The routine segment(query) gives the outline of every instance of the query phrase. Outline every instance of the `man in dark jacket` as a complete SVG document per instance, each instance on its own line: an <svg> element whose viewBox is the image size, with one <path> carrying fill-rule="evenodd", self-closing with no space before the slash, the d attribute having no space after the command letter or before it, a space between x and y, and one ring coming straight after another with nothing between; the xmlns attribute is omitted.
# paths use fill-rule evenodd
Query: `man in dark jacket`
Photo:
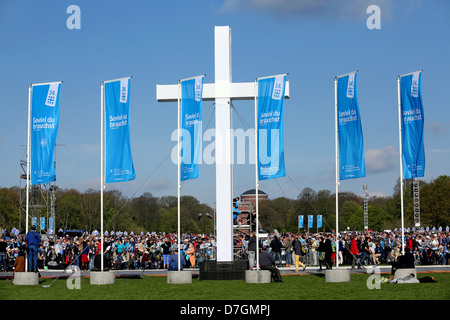
<svg viewBox="0 0 450 320"><path fill-rule="evenodd" d="M280 266L282 266L281 251L282 245L277 236L274 236L274 237L270 243L271 253L273 258L276 262L278 261Z"/></svg>
<svg viewBox="0 0 450 320"><path fill-rule="evenodd" d="M283 282L282 279L279 269L275 267L275 262L271 255L266 251L268 250L264 247L263 246L262 251L259 255L259 262L261 270L268 270L271 272L271 276L274 280L274 282Z"/></svg>
<svg viewBox="0 0 450 320"><path fill-rule="evenodd" d="M331 258L333 253L332 244L332 235L328 235L325 240L325 243L324 247L325 251L325 255L326 269L332 269L332 258Z"/></svg>
<svg viewBox="0 0 450 320"><path fill-rule="evenodd" d="M4 269L1 271L7 271L7 249L8 245L6 241L5 241L2 236L0 239L0 268Z"/></svg>

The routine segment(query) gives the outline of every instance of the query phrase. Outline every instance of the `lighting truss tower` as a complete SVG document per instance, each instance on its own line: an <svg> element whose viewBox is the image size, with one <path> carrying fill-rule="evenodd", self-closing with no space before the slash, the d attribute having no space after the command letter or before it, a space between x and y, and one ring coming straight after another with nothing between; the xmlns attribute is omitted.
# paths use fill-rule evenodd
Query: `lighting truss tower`
<svg viewBox="0 0 450 320"><path fill-rule="evenodd" d="M368 199L367 184L365 184L363 185L364 195L364 202L363 206L364 212L364 230L368 230Z"/></svg>
<svg viewBox="0 0 450 320"><path fill-rule="evenodd" d="M20 162L20 193L19 197L20 205L20 211L19 215L20 223L19 228L22 232L22 216L23 214L27 220L33 217L37 217L37 230L42 234L54 234L54 230L56 211L56 191L57 187L49 183L45 184L31 185L29 192L29 217L26 217L27 196L26 179L31 177L27 177L27 156L25 151ZM43 217L45 220L45 228L41 228L41 224L40 222ZM22 186L22 182L25 182L25 187ZM51 222L54 226L49 226ZM55 165L56 167L56 160Z"/></svg>
<svg viewBox="0 0 450 320"><path fill-rule="evenodd" d="M420 193L419 180L413 178L412 184L413 202L414 214L414 218L415 228L420 227Z"/></svg>

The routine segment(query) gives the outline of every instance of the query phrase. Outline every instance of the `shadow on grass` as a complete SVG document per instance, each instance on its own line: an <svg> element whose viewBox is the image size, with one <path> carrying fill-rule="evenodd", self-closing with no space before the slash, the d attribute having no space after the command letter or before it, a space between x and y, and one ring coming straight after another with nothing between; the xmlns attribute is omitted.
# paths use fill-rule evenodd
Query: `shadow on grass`
<svg viewBox="0 0 450 320"><path fill-rule="evenodd" d="M310 274L312 275L319 278L325 278L325 273L319 271L315 273Z"/></svg>
<svg viewBox="0 0 450 320"><path fill-rule="evenodd" d="M142 279L142 275L117 275L116 278L123 279Z"/></svg>

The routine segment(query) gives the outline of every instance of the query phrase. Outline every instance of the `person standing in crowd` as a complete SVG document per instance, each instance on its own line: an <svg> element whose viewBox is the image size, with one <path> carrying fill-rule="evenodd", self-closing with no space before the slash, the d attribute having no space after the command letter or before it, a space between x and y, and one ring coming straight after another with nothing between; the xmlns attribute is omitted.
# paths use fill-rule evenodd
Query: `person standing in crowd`
<svg viewBox="0 0 450 320"><path fill-rule="evenodd" d="M8 245L4 238L2 236L0 239L0 267L2 270L3 271L7 272L7 249Z"/></svg>
<svg viewBox="0 0 450 320"><path fill-rule="evenodd" d="M244 239L244 236L240 234L238 238L239 238L241 251L241 255L242 259L247 260L248 260L248 237L247 235Z"/></svg>
<svg viewBox="0 0 450 320"><path fill-rule="evenodd" d="M163 267L164 269L168 269L169 267L169 261L171 245L169 240L166 239L166 240L161 246L163 257Z"/></svg>
<svg viewBox="0 0 450 320"><path fill-rule="evenodd" d="M24 250L20 250L18 254L18 256L14 262L14 272L25 272L25 255L23 251Z"/></svg>
<svg viewBox="0 0 450 320"><path fill-rule="evenodd" d="M367 238L363 234L362 239L362 251L360 261L361 265L365 265L365 261L367 258L373 267L374 263L371 257L371 252L369 246L369 242Z"/></svg>
<svg viewBox="0 0 450 320"><path fill-rule="evenodd" d="M180 269L178 270L178 250L176 247L173 252L170 254L169 261L169 269L167 270L173 271L182 271L184 266L185 266L185 258L184 260L182 255L180 258Z"/></svg>
<svg viewBox="0 0 450 320"><path fill-rule="evenodd" d="M338 244L337 260L339 264L343 264L344 260L343 253L345 242L343 238L339 237Z"/></svg>
<svg viewBox="0 0 450 320"><path fill-rule="evenodd" d="M188 253L189 257L190 265L191 268L195 268L196 262L196 252L195 247L193 241L191 241L188 249Z"/></svg>
<svg viewBox="0 0 450 320"><path fill-rule="evenodd" d="M282 245L277 236L274 236L271 242L270 243L271 253L273 258L275 262L279 262L279 265L282 266L281 251L281 249Z"/></svg>
<svg viewBox="0 0 450 320"><path fill-rule="evenodd" d="M250 237L248 243L248 250L249 268L252 269L256 264L256 236L255 232L251 232Z"/></svg>
<svg viewBox="0 0 450 320"><path fill-rule="evenodd" d="M333 249L332 240L332 236L330 233L329 235L325 237L324 245L325 255L326 269L332 269L332 259Z"/></svg>
<svg viewBox="0 0 450 320"><path fill-rule="evenodd" d="M122 252L118 254L118 256L116 260L117 269L121 270L125 270L127 267L127 262L128 262L124 256L124 252L122 250Z"/></svg>
<svg viewBox="0 0 450 320"><path fill-rule="evenodd" d="M83 270L87 271L89 268L89 264L90 260L89 257L89 253L90 247L86 240L83 240L83 244L81 256L81 270Z"/></svg>
<svg viewBox="0 0 450 320"><path fill-rule="evenodd" d="M292 242L292 246L294 255L295 263L295 272L298 272L299 268L299 266L302 266L303 270L304 272L307 266L300 261L301 256L304 256L303 250L304 250L300 241L297 236L294 236L294 241Z"/></svg>
<svg viewBox="0 0 450 320"><path fill-rule="evenodd" d="M291 267L292 259L291 253L292 249L292 245L291 238L290 236L286 236L285 239L285 243L284 245L285 249L285 253L286 267Z"/></svg>
<svg viewBox="0 0 450 320"><path fill-rule="evenodd" d="M319 244L317 248L318 256L319 267L319 271L322 271L322 266L325 262L325 246L324 239L321 235L319 238Z"/></svg>
<svg viewBox="0 0 450 320"><path fill-rule="evenodd" d="M352 256L352 267L350 268L354 269L355 265L356 263L358 267L358 268L362 268L362 266L358 257L360 253L359 252L357 241L357 235L355 234L352 239L351 241L350 248L350 252Z"/></svg>
<svg viewBox="0 0 450 320"><path fill-rule="evenodd" d="M26 244L28 248L28 271L31 272L36 272L38 271L37 266L38 250L39 246L42 242L42 241L39 235L36 231L36 226L32 225L30 230L27 234L25 240L26 240Z"/></svg>

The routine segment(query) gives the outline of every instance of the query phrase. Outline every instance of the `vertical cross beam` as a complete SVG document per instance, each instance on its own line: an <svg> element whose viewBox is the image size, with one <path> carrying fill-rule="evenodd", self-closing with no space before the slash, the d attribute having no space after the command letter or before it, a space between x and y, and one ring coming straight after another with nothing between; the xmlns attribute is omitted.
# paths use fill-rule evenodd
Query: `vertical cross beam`
<svg viewBox="0 0 450 320"><path fill-rule="evenodd" d="M215 26L215 83L204 84L202 101L215 101L215 118L216 126L215 130L216 192L216 225L217 261L222 262L233 261L233 231L232 210L233 188L233 141L231 100L254 100L257 95L254 82L232 83L231 44L231 29L227 26ZM157 102L177 102L179 93L177 85L157 85ZM289 99L289 83L287 80L285 88L285 98Z"/></svg>
<svg viewBox="0 0 450 320"><path fill-rule="evenodd" d="M216 236L217 246L217 261L233 261L233 239L232 204L233 193L232 166L232 141L233 137L232 132L231 91L232 74L231 65L231 29L227 27L215 27L215 96L224 98L215 98L216 147L216 202L217 232Z"/></svg>

